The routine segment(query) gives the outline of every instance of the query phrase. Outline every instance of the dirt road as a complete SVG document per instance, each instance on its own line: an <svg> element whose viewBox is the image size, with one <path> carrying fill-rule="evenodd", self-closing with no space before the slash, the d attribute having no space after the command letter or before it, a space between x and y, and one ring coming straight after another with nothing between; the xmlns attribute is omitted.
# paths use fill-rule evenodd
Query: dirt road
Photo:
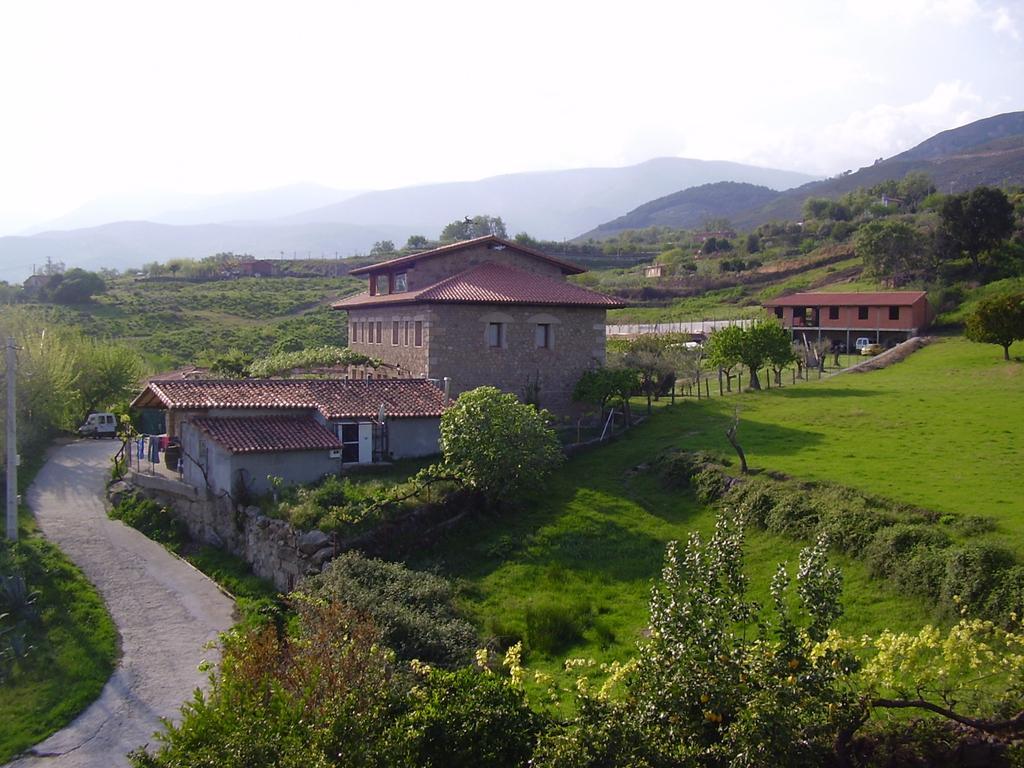
<svg viewBox="0 0 1024 768"><path fill-rule="evenodd" d="M136 531L106 516L102 498L116 444L108 440L75 442L55 448L28 493L28 501L45 536L60 547L98 588L121 635L121 655L117 668L98 699L73 722L10 764L8 768L70 768L128 766L127 752L153 741L152 734L160 728L160 717L177 717L181 705L208 677L196 668L205 659L216 660L215 649L203 647L233 623L233 604L209 579Z"/></svg>

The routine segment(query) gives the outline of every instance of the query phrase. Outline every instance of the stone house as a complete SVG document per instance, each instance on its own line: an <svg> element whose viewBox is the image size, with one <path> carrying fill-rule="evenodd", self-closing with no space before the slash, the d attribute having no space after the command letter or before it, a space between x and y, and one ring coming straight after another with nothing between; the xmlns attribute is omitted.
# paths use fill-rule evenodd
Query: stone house
<svg viewBox="0 0 1024 768"><path fill-rule="evenodd" d="M484 385L492 385L560 414L572 411L571 392L584 370L604 364L606 309L624 306L622 301L568 282L565 277L584 272L583 268L525 246L494 236L485 236L355 269L350 274L368 276L368 291L336 303L333 308L347 311L349 348L393 365L399 376L450 381L452 395Z"/></svg>
<svg viewBox="0 0 1024 768"><path fill-rule="evenodd" d="M389 380L291 379L287 380L153 380L131 405L135 409L164 409L168 435L179 440L182 456L182 480L194 487L217 495L234 492L240 482L253 494L269 490L268 475L282 477L287 483L309 483L342 471L345 466L437 454L440 417L449 402L443 390L426 380Z"/></svg>

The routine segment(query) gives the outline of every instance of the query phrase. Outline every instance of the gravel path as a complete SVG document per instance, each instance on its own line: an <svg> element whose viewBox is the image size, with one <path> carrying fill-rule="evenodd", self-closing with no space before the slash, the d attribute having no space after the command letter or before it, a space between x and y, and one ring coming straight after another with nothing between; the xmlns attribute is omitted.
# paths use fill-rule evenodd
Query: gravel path
<svg viewBox="0 0 1024 768"><path fill-rule="evenodd" d="M128 766L127 752L151 742L162 717L176 717L182 704L208 677L196 669L203 659L216 660L216 650L203 647L232 625L234 604L205 576L135 530L107 518L102 497L116 443L102 440L75 442L55 448L28 493L28 501L45 536L60 547L99 590L121 635L121 659L98 699L72 723L9 764L9 768L63 768Z"/></svg>

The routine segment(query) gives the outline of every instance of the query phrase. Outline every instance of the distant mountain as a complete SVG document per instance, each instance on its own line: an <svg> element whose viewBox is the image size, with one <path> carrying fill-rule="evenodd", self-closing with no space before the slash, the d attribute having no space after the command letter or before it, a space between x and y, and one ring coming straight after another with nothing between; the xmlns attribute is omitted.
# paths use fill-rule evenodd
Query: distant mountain
<svg viewBox="0 0 1024 768"><path fill-rule="evenodd" d="M657 199L640 206L625 215L604 224L582 235L579 239L600 239L625 230L659 226L679 228L695 228L701 226L704 220L711 217L725 217L731 220L738 214L767 205L779 196L778 192L763 186L736 182L719 182L690 188Z"/></svg>
<svg viewBox="0 0 1024 768"><path fill-rule="evenodd" d="M67 230L98 226L117 221L145 221L168 224L197 224L256 221L280 218L305 210L340 202L363 192L340 190L309 183L301 183L262 191L211 195L152 193L121 197L111 197L94 200L56 219L32 227L19 234L29 235L55 230Z"/></svg>
<svg viewBox="0 0 1024 768"><path fill-rule="evenodd" d="M1014 112L983 119L936 135L907 151L849 174L810 183L767 196L762 190L755 198L747 185L730 186L714 184L683 191L654 200L580 235L577 239L608 237L625 229L652 225L640 223L647 220L662 226L689 228L698 226L705 215L725 215L739 229L749 229L773 220L800 220L805 199L812 197L837 198L858 188L867 188L888 180L898 180L914 171L927 173L942 192L969 190L980 185L1024 185L1024 112Z"/></svg>
<svg viewBox="0 0 1024 768"><path fill-rule="evenodd" d="M286 218L287 223L334 222L357 223L368 226L384 226L405 223L432 237L445 225L454 220L481 213L501 216L512 233L524 231L539 239L558 240L571 237L641 203L684 188L719 181L738 181L784 190L814 178L804 174L727 162L671 158L657 158L640 164L618 168L592 168L502 175L477 181L437 184L366 193L337 204L305 212Z"/></svg>
<svg viewBox="0 0 1024 768"><path fill-rule="evenodd" d="M401 245L411 233L435 238L446 224L468 215L487 214L503 217L511 235L523 230L541 239L562 240L652 198L695 185L730 179L784 190L813 178L804 174L732 163L662 158L623 168L596 168L504 175L473 182L446 183L359 194L340 201L329 197L353 194L305 185L251 194L186 200L169 207L166 200L138 200L126 202L158 209L139 218L80 229L64 229L72 221L91 221L110 205L88 206L53 223L50 230L26 236L0 238L0 279L22 280L49 257L71 266L133 268L147 262L177 257L201 257L225 250L265 257L302 253L348 255L369 250L376 241L387 239Z"/></svg>
<svg viewBox="0 0 1024 768"><path fill-rule="evenodd" d="M331 258L348 256L368 249L368 244L387 238L406 239L413 231L397 227L385 229L339 224L276 225L240 224L167 225L148 222L118 222L97 227L67 231L52 231L28 237L14 236L0 238L0 280L21 281L49 259L92 270L103 268L132 269L149 262L181 257L200 258L220 252L232 252L264 258L318 257Z"/></svg>

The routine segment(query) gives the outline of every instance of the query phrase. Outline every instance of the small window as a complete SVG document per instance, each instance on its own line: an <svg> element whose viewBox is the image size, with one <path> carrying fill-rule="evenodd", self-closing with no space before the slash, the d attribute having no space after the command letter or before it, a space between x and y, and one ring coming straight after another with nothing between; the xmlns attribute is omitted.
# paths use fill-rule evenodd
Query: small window
<svg viewBox="0 0 1024 768"><path fill-rule="evenodd" d="M359 458L359 441L358 424L354 423L344 423L339 426L339 437L342 444L342 461L348 463L358 462Z"/></svg>
<svg viewBox="0 0 1024 768"><path fill-rule="evenodd" d="M839 320L839 307L835 306L831 306L833 307L829 307L829 311L828 316L830 320Z"/></svg>
<svg viewBox="0 0 1024 768"><path fill-rule="evenodd" d="M858 309L858 320L867 320L869 316L869 308L865 306L859 306Z"/></svg>
<svg viewBox="0 0 1024 768"><path fill-rule="evenodd" d="M349 325L349 342L357 342L357 324L355 321L351 321Z"/></svg>
<svg viewBox="0 0 1024 768"><path fill-rule="evenodd" d="M392 335L391 344L396 347L399 343L399 321L396 320L392 322Z"/></svg>
<svg viewBox="0 0 1024 768"><path fill-rule="evenodd" d="M410 321L406 320L404 323L404 345L408 347L410 340Z"/></svg>
<svg viewBox="0 0 1024 768"><path fill-rule="evenodd" d="M407 291L407 276L405 272L394 275L394 292L398 293Z"/></svg>
<svg viewBox="0 0 1024 768"><path fill-rule="evenodd" d="M896 306L890 306L888 312L889 316L889 320L900 320L900 307Z"/></svg>
<svg viewBox="0 0 1024 768"><path fill-rule="evenodd" d="M375 326L375 342L378 344L382 344L382 321L376 321Z"/></svg>
<svg viewBox="0 0 1024 768"><path fill-rule="evenodd" d="M488 323L487 332L487 346L493 348L500 348L504 346L504 323Z"/></svg>
<svg viewBox="0 0 1024 768"><path fill-rule="evenodd" d="M793 307L792 314L794 319L802 319L805 313L805 309L802 307Z"/></svg>
<svg viewBox="0 0 1024 768"><path fill-rule="evenodd" d="M421 347L423 344L423 326L422 321L415 321L414 336L414 342L416 347Z"/></svg>
<svg viewBox="0 0 1024 768"><path fill-rule="evenodd" d="M781 307L775 307L774 312L775 316L780 319L782 319L784 314L783 308Z"/></svg>
<svg viewBox="0 0 1024 768"><path fill-rule="evenodd" d="M376 274L373 278L375 282L375 293L378 295L385 295L390 293L389 286L389 276L385 274Z"/></svg>
<svg viewBox="0 0 1024 768"><path fill-rule="evenodd" d="M552 346L551 329L551 325L547 323L540 323L542 324L537 324L535 332L535 344L537 348L550 349Z"/></svg>

